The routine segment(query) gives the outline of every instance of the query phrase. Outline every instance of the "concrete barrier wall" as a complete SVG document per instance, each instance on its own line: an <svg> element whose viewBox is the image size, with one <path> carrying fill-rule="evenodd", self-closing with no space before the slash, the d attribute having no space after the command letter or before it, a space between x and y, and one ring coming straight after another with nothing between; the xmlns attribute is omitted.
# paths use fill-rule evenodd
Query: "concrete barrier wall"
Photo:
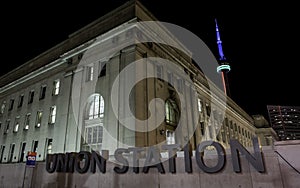
<svg viewBox="0 0 300 188"><path fill-rule="evenodd" d="M287 188L299 187L300 183L300 174L287 163L289 159L282 159L276 152L276 145L275 150L270 147L266 147L262 148L266 168L266 172L262 173L257 172L245 158L241 156L241 163L242 173L234 173L231 160L230 152L226 150L226 163L224 169L217 173L212 174L204 173L198 166L193 156L193 173L185 173L184 158L178 156L176 160L176 173L170 173L167 161L163 163L166 174L160 174L156 168L150 168L149 173L145 174L140 169L140 174L135 174L131 168L126 174L118 174L113 171L115 164L110 162L107 163L106 172L104 174L98 171L94 174L89 172L85 174L79 174L78 172L70 173L58 173L56 172L51 174L46 171L45 162L38 162L35 168L27 168L25 173L25 163L3 164L0 165L0 187L17 187L50 188L74 187L72 188L103 187L115 188L124 187L160 188L175 187L184 187L217 188L225 187L231 188L235 187L240 188L276 188L289 187ZM212 165L216 163L216 158L210 157L204 160L207 165ZM292 149L300 150L300 145L293 145ZM300 163L300 157L293 162ZM289 150L285 153L291 154Z"/></svg>

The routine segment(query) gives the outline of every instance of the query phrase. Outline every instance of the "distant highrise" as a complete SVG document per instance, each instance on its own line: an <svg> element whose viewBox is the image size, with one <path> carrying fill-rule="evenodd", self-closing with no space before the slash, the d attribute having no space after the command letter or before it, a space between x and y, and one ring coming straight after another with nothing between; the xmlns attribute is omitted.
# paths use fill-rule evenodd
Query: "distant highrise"
<svg viewBox="0 0 300 188"><path fill-rule="evenodd" d="M268 105L267 107L271 126L277 133L281 141L282 140L293 140L300 139L300 106L282 106Z"/></svg>

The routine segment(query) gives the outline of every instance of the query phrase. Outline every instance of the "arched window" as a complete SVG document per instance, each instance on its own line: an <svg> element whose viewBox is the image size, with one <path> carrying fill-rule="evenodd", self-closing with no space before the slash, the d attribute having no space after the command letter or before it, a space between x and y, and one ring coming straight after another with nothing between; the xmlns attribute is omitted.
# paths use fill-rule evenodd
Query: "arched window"
<svg viewBox="0 0 300 188"><path fill-rule="evenodd" d="M177 126L179 119L180 114L179 111L178 107L175 101L171 99L168 99L165 104L166 122L168 124L173 126Z"/></svg>
<svg viewBox="0 0 300 188"><path fill-rule="evenodd" d="M93 94L93 95L89 97L86 109L85 129L83 149L88 151L93 150L97 151L101 150L102 146L103 136L103 129L104 123L103 125L104 113L104 99L101 95L97 94Z"/></svg>
<svg viewBox="0 0 300 188"><path fill-rule="evenodd" d="M102 96L98 94L96 94L92 96L89 103L88 110L88 119L91 119L100 118L104 116L104 100Z"/></svg>

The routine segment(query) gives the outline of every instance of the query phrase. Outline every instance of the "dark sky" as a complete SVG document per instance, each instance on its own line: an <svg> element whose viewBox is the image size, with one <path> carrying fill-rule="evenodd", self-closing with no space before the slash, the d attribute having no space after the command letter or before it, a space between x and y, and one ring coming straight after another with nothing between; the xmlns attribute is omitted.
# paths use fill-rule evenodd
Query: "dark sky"
<svg viewBox="0 0 300 188"><path fill-rule="evenodd" d="M231 93L234 101L250 114L260 114L267 115L266 105L300 105L299 76L299 30L295 29L299 26L297 5L288 2L284 3L263 5L255 2L231 5L219 4L213 1L206 2L186 0L182 1L140 0L160 21L164 21L179 25L191 31L204 41L215 54L217 49L215 31L214 18L218 19L225 56L231 64L232 70L229 74ZM28 2L20 4L13 1L1 6L1 30L2 34L1 45L2 60L1 75L16 67L66 39L68 35L122 4L126 0L110 0L106 2L102 1L96 2L83 1L79 3L73 1L68 5L53 1L42 1L38 4Z"/></svg>

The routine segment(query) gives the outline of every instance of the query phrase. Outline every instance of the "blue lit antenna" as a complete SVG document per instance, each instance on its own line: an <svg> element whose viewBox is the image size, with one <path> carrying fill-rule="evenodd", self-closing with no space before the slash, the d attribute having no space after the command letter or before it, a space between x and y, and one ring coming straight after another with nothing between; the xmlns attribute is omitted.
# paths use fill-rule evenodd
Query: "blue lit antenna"
<svg viewBox="0 0 300 188"><path fill-rule="evenodd" d="M227 74L231 69L230 65L229 64L226 60L225 56L223 52L222 43L220 36L219 27L218 29L217 19L215 19L216 29L217 42L219 55L219 61L220 65L217 68L217 72L220 73L221 73L222 77L223 85L225 94L228 96L230 96L229 85L228 81Z"/></svg>
<svg viewBox="0 0 300 188"><path fill-rule="evenodd" d="M226 61L226 59L223 52L222 43L220 36L219 27L218 29L217 19L215 19L216 27L217 42L218 46L219 56L220 56L219 60L224 61Z"/></svg>

